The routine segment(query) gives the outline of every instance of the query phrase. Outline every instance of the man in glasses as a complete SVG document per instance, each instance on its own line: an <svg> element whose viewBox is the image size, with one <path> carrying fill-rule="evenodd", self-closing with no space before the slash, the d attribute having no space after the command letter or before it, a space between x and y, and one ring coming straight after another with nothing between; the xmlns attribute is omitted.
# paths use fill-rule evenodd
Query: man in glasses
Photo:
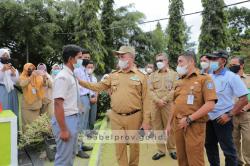
<svg viewBox="0 0 250 166"><path fill-rule="evenodd" d="M164 130L167 126L167 123L173 95L174 88L174 83L176 82L177 78L177 73L169 68L168 59L166 54L165 53L161 53L156 56L156 65L158 70L157 70L151 74L149 79L150 87L151 94L153 102L153 108L151 113L152 119L152 125L156 135L158 138L160 135L164 135ZM158 160L163 157L165 156L165 154L167 149L172 159L177 159L176 154L175 143L173 135L171 134L168 138L166 144L161 142L162 143L158 142L157 145L158 152L151 158L154 160Z"/></svg>

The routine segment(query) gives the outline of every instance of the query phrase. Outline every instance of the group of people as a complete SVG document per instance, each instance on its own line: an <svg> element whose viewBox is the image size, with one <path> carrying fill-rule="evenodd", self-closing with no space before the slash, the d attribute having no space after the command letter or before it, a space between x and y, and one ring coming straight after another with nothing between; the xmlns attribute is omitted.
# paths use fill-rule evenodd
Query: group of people
<svg viewBox="0 0 250 166"><path fill-rule="evenodd" d="M47 67L44 63L40 63L36 66L31 63L26 63L19 77L19 71L13 66L13 61L10 56L10 50L7 48L2 48L0 51L0 103L3 110L12 110L19 119L19 99L21 104L20 112L22 121L21 126L19 126L19 130L25 134L28 125L32 123L43 114L46 113L52 118L54 114L54 97L53 99L54 84L56 77L61 71L64 67L62 65L54 64L49 75ZM79 94L80 98L80 103L85 106L80 108L80 113L81 117L79 118L81 123L79 127L78 132L90 137L95 134L94 130L94 125L96 120L97 112L97 99L98 95L97 93L84 88L80 88ZM90 60L90 55L88 51L85 51L85 58L78 63L74 71L74 75L81 79L92 82L98 82L94 74L95 66L94 62ZM89 155L83 151L92 150L92 147L86 146L82 143L80 138L79 141L79 151L77 155L82 158L89 158ZM18 92L21 88L22 97L18 97Z"/></svg>
<svg viewBox="0 0 250 166"><path fill-rule="evenodd" d="M165 135L165 142L156 142L157 152L152 156L152 160L158 160L165 156L167 151L172 159L177 160L180 166L205 166L205 149L209 163L213 166L220 166L219 145L225 157L225 166L250 165L250 122L250 104L249 100L250 76L244 73L244 59L236 56L230 58L226 51L220 50L200 56L198 64L196 55L192 52L184 52L179 55L176 70L170 69L168 56L163 52L155 56L155 64L148 64L145 68L146 75L135 66L135 57L136 53L134 47L128 46L123 46L117 51L113 51L118 60L117 69L106 75L99 83L93 74L95 66L90 57L89 51L75 45L65 45L63 49L62 57L64 64L62 68L58 65L52 67L52 77L47 73L45 64L40 64L36 67L32 64L26 64L20 77L16 69L9 63L10 55L6 49L0 49L0 86L1 90L0 99L4 106L18 114L17 96L14 87L18 82L23 91L22 115L26 124L31 122L35 117L26 118L26 116L37 116L52 109L52 129L56 140L57 148L55 159L55 166L66 166L73 165L75 155L84 158L90 157L84 151L92 150L92 147L84 145L79 138L79 133L86 135L92 134L89 130L93 130L96 114L96 104L99 91L108 90L111 100L111 110L107 114L110 120L112 132L121 136L131 135L140 138L139 131L144 130L146 134L153 130L155 135ZM117 163L121 166L137 166L139 162L139 139L132 142L115 142ZM129 157L126 151L129 145Z"/></svg>

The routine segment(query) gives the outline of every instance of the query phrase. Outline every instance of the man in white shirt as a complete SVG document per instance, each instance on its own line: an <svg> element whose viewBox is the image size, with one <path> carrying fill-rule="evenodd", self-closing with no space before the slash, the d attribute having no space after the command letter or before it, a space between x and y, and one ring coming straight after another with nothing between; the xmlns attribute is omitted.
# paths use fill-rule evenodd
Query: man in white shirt
<svg viewBox="0 0 250 166"><path fill-rule="evenodd" d="M80 110L79 117L79 131L80 133L88 135L89 134L88 130L90 130L89 125L89 120L90 102L90 90L82 87L80 85L79 89L80 101L83 106L83 110ZM74 71L75 76L79 79L84 80L88 82L90 82L89 77L86 70L86 65L89 63L90 59L90 55L88 50L83 49L82 52L82 64L77 68ZM94 148L93 147L84 145L84 144L81 140L81 136L78 143L79 145L77 156L81 158L89 158L89 155L83 151L90 151Z"/></svg>
<svg viewBox="0 0 250 166"><path fill-rule="evenodd" d="M73 160L76 154L77 150L78 125L78 116L80 105L79 86L76 78L73 73L74 68L77 68L82 62L81 58L82 56L82 51L81 47L74 45L66 45L63 49L63 55L64 67L62 71L56 76L53 90L54 106L54 115L52 118L52 125L53 133L55 137L56 141L56 146L57 150L55 158L55 166L73 166Z"/></svg>

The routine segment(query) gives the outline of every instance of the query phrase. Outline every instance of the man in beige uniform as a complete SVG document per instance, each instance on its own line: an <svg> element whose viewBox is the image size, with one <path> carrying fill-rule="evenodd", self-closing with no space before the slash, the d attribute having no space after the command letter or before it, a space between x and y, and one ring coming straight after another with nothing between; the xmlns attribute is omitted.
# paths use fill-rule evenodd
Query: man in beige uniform
<svg viewBox="0 0 250 166"><path fill-rule="evenodd" d="M128 131L129 133L136 136L138 135L138 131L141 126L145 130L149 130L149 123L150 119L149 114L151 113L147 110L151 107L149 107L149 100L147 84L147 80L146 76L134 67L135 51L133 47L126 46L122 46L115 54L119 56L119 61L118 65L120 70L112 72L107 78L98 83L91 83L84 81L79 81L80 85L86 88L90 89L94 91L101 91L111 89L111 106L112 110L109 115L111 122L111 127L114 133L119 130L119 134L126 136ZM116 155L118 162L119 166L138 166L139 162L139 146L138 141L129 144L130 148L130 156L128 161L127 150L127 146L126 142L122 142L116 143Z"/></svg>
<svg viewBox="0 0 250 166"><path fill-rule="evenodd" d="M152 122L153 128L155 131L156 136L159 137L164 134L164 130L167 126L167 123L172 102L174 87L174 83L176 82L177 78L177 73L170 69L169 68L168 62L167 55L163 53L156 55L156 65L158 69L150 75L149 81L150 85L150 89L152 97L153 103L153 108L151 113L152 117ZM167 145L162 143L157 142L158 152L151 158L154 160L158 160L162 157L164 157L166 152L166 147L171 157L171 158L176 160L176 154L174 137L172 134L168 137L167 141Z"/></svg>
<svg viewBox="0 0 250 166"><path fill-rule="evenodd" d="M240 166L245 164L246 166L250 166L250 116L250 103L248 100L248 104L243 108L242 112L238 115L233 117L233 123L234 127L233 132L233 137L237 152L238 158L238 165ZM240 57L233 57L230 62L230 66L229 69L233 72L239 75L243 81L246 85L249 90L250 88L250 75L246 75L244 72L244 59Z"/></svg>

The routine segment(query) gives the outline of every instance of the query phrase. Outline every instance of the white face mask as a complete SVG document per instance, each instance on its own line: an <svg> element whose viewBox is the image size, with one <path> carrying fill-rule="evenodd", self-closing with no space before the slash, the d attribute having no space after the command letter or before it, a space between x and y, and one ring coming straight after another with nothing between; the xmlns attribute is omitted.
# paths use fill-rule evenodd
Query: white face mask
<svg viewBox="0 0 250 166"><path fill-rule="evenodd" d="M87 73L90 74L92 74L94 70L92 69L87 69Z"/></svg>
<svg viewBox="0 0 250 166"><path fill-rule="evenodd" d="M163 69L165 66L166 65L162 62L157 62L156 65L159 70Z"/></svg>
<svg viewBox="0 0 250 166"><path fill-rule="evenodd" d="M187 67L188 69L188 65L182 67L181 66L177 66L176 70L179 75L183 75L187 74L188 70Z"/></svg>
<svg viewBox="0 0 250 166"><path fill-rule="evenodd" d="M126 69L128 66L128 61L119 60L118 65L121 69Z"/></svg>
<svg viewBox="0 0 250 166"><path fill-rule="evenodd" d="M200 64L202 69L207 69L209 67L209 63L207 62L201 62Z"/></svg>
<svg viewBox="0 0 250 166"><path fill-rule="evenodd" d="M72 65L75 67L73 68L77 68L81 67L83 60L81 59L77 59L77 63Z"/></svg>
<svg viewBox="0 0 250 166"><path fill-rule="evenodd" d="M153 72L152 68L147 68L146 71L149 75L150 74Z"/></svg>

